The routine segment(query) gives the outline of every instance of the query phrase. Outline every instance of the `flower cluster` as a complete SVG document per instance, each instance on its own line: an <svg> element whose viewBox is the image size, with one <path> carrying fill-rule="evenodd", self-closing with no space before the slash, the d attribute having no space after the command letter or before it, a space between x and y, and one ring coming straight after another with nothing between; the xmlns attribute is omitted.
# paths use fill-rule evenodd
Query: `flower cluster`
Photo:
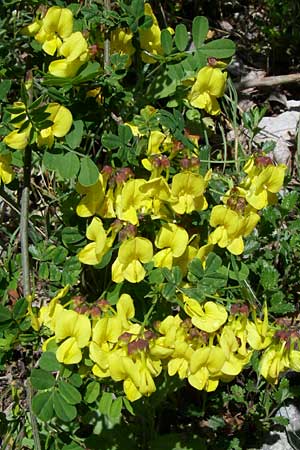
<svg viewBox="0 0 300 450"><path fill-rule="evenodd" d="M257 224L260 218L258 211L264 208L269 204L274 204L277 199L276 195L282 187L286 169L286 166L282 164L275 166L271 158L263 155L256 156L254 154L245 165L244 170L247 175L240 185L234 188L223 197L224 205L213 206L210 219L210 225L216 229L208 236L208 243L213 244L217 244L222 248L226 247L233 254L238 255L242 253L244 249L244 245L243 238L251 233Z"/></svg>
<svg viewBox="0 0 300 450"><path fill-rule="evenodd" d="M146 153L148 157L141 161L149 173L148 177L135 179L132 170L128 168L114 169L109 166L104 166L96 184L90 187L77 186L77 191L84 196L77 207L77 214L82 217L94 217L87 228L86 236L91 241L79 253L78 258L82 263L93 265L100 263L107 252L118 243L118 253L112 265L112 280L117 283L127 280L132 283L137 283L144 279L146 273L144 263L153 262L155 267L171 268L178 265L185 275L188 263L194 258L200 258L202 262L215 245L229 250L232 254L239 255L245 250L243 238L251 233L260 219L258 211L272 201L282 185L286 167L282 165L275 166L270 158L263 156L251 157L245 166L246 176L240 185L231 189L223 198L223 204L212 207L209 222L213 229L206 240L202 240L199 231L195 227L191 230L186 226L188 216L195 212L200 214L209 207L205 195L212 174L210 170L203 176L199 174L199 159L195 156L189 158L181 155L178 172L170 177L170 169L176 143L171 137L159 131L152 131L148 137ZM151 219L153 234L152 239L147 228L147 234L143 235L147 218ZM269 164L261 165L262 160ZM260 200L262 196L264 203Z"/></svg>
<svg viewBox="0 0 300 450"><path fill-rule="evenodd" d="M208 206L205 196L205 191L211 172L207 173L204 177L199 174L197 161L185 159L180 172L174 175L170 183L168 172L171 160L163 153L154 155L150 154L144 163L148 167L151 175L147 178L134 178L131 170L127 168L116 170L108 166L104 166L97 183L90 187L77 186L77 191L84 196L77 207L77 214L82 217L99 216L93 218L87 229L87 238L92 241L81 250L78 256L81 262L92 265L100 263L105 254L113 245L117 236L120 244L117 256L112 267L112 281L119 283L125 279L133 283L139 282L145 277L145 270L143 264L153 261L155 267L166 267L170 269L175 265L180 265L185 272L187 263L197 252L194 241L196 236L190 235L182 223L181 216L197 211L204 211ZM148 236L143 236L140 231L147 217L151 218L154 228L155 237L151 241ZM152 132L149 139L148 148L154 132Z"/></svg>
<svg viewBox="0 0 300 450"><path fill-rule="evenodd" d="M58 302L66 293L66 287L46 306L42 307L38 318L39 326L43 325L50 329L57 346L56 355L58 361L67 365L81 363L83 359L83 352L87 350L92 363L92 373L103 380L109 377L115 381L122 381L125 394L130 401L134 401L143 396L150 396L156 389L154 379L165 369L171 377L178 373L179 379L187 379L192 386L199 390L215 391L220 381L229 382L247 366L254 351L262 351L258 371L268 380L276 384L281 373L289 369L300 372L300 350L297 343L299 339L298 332L292 332L282 329L276 324L269 324L267 307L264 305L262 318L258 318L255 309L250 313L248 305L234 305L229 314L221 303L207 301L202 304L191 298L183 295L184 309L187 317L182 319L179 314L166 316L162 321L154 323L153 330L147 329L134 319L135 311L132 298L127 294L121 295L114 310L103 298L90 310L83 306L78 306L77 310L67 310ZM47 348L48 341L43 346Z"/></svg>
<svg viewBox="0 0 300 450"><path fill-rule="evenodd" d="M65 136L69 131L72 125L73 120L71 112L65 107L57 103L50 103L43 108L43 112L47 115L47 122L45 128L43 125L43 121L39 127L33 127L31 115L23 102L16 102L13 104L10 122L14 129L2 141L9 147L15 150L24 150L29 143L36 142L39 147L44 146L53 147L55 137L60 138Z"/></svg>
<svg viewBox="0 0 300 450"><path fill-rule="evenodd" d="M51 62L48 69L51 74L58 77L74 77L80 68L89 58L88 44L82 33L78 31L73 32L73 13L67 8L61 8L57 6L52 6L47 11L44 17L27 26L23 31L32 36L41 44L45 53L52 56L56 55L61 58Z"/></svg>

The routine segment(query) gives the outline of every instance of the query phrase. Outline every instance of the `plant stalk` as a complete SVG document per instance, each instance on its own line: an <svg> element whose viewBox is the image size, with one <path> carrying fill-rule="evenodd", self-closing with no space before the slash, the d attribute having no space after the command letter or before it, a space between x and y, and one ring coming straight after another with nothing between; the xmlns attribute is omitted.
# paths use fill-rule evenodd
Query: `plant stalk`
<svg viewBox="0 0 300 450"><path fill-rule="evenodd" d="M110 63L110 39L108 34L106 31L105 35L104 46L104 71L107 72L107 69ZM106 11L110 11L111 9L111 0L104 0L104 10Z"/></svg>
<svg viewBox="0 0 300 450"><path fill-rule="evenodd" d="M28 239L29 206L30 187L31 167L31 147L27 146L25 150L24 160L23 179L23 186L21 198L21 206L20 229L21 252L22 270L23 293L24 297L31 295L31 290L30 269L29 262Z"/></svg>

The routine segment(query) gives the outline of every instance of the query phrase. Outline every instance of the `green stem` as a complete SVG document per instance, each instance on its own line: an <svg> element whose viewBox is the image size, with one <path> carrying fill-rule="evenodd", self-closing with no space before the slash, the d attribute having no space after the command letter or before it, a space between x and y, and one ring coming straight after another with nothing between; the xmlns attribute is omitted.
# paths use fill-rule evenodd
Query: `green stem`
<svg viewBox="0 0 300 450"><path fill-rule="evenodd" d="M108 34L106 31L106 34L104 42L104 71L107 72L108 67L110 63L110 39ZM111 9L111 1L109 0L104 0L104 10L106 11L110 11Z"/></svg>
<svg viewBox="0 0 300 450"><path fill-rule="evenodd" d="M25 150L24 160L23 179L23 187L21 199L21 206L20 229L21 252L22 268L23 293L24 297L31 295L30 269L29 264L28 237L29 208L30 183L31 169L31 148L29 145Z"/></svg>
<svg viewBox="0 0 300 450"><path fill-rule="evenodd" d="M41 450L41 446L38 429L37 422L31 406L32 402L32 396L33 392L32 391L32 387L30 383L30 380L27 380L26 386L26 390L27 402L29 406L29 412L32 431L34 443L35 444L34 446L35 450Z"/></svg>

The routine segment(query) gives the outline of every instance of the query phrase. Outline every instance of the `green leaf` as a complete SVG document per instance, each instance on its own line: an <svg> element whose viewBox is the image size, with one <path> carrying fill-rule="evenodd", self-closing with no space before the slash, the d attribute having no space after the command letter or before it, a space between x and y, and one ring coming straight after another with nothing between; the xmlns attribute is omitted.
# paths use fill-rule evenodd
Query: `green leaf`
<svg viewBox="0 0 300 450"><path fill-rule="evenodd" d="M26 112L25 112L21 114L20 114L14 118L10 120L10 124L17 124L25 120L27 116Z"/></svg>
<svg viewBox="0 0 300 450"><path fill-rule="evenodd" d="M112 305L115 305L118 301L122 287L122 283L116 283L116 284L112 286L111 290L108 290L106 297L107 301Z"/></svg>
<svg viewBox="0 0 300 450"><path fill-rule="evenodd" d="M184 24L180 24L176 26L175 33L175 44L179 51L183 52L186 48L188 44L189 40L189 36L185 25Z"/></svg>
<svg viewBox="0 0 300 450"><path fill-rule="evenodd" d="M49 267L49 277L50 281L60 281L62 275L60 270L56 265L52 264L50 264Z"/></svg>
<svg viewBox="0 0 300 450"><path fill-rule="evenodd" d="M71 130L65 137L66 142L68 146L72 149L75 149L79 147L82 140L84 128L84 124L82 120L75 120L77 121L73 121L72 129Z"/></svg>
<svg viewBox="0 0 300 450"><path fill-rule="evenodd" d="M165 55L169 55L172 51L173 45L173 41L171 33L167 29L163 29L161 33L161 43L163 51Z"/></svg>
<svg viewBox="0 0 300 450"><path fill-rule="evenodd" d="M60 393L59 393L55 391L53 394L53 404L54 410L58 418L65 422L70 422L75 419L77 415L77 411L76 407L68 403L62 395L61 397Z"/></svg>
<svg viewBox="0 0 300 450"><path fill-rule="evenodd" d="M128 143L133 136L131 129L128 125L119 125L118 128L118 133L120 140L121 144L124 145L128 144Z"/></svg>
<svg viewBox="0 0 300 450"><path fill-rule="evenodd" d="M66 261L66 258L68 254L68 250L61 246L58 246L54 251L52 255L52 262L57 265L61 264Z"/></svg>
<svg viewBox="0 0 300 450"><path fill-rule="evenodd" d="M69 404L74 405L80 403L82 398L80 392L73 386L67 382L61 380L60 382L59 380L58 386L59 392Z"/></svg>
<svg viewBox="0 0 300 450"><path fill-rule="evenodd" d="M262 285L265 290L269 290L276 289L278 286L279 273L278 272L274 267L270 266L267 266L262 268L260 281Z"/></svg>
<svg viewBox="0 0 300 450"><path fill-rule="evenodd" d="M55 384L55 379L52 374L44 370L40 369L33 368L31 372L31 376L30 377L31 383L34 389L41 390L49 389L53 387Z"/></svg>
<svg viewBox="0 0 300 450"><path fill-rule="evenodd" d="M50 372L56 371L60 370L61 366L59 362L58 362L56 358L55 353L47 351L48 352L44 352L39 361L39 367L44 370Z"/></svg>
<svg viewBox="0 0 300 450"><path fill-rule="evenodd" d="M69 381L73 386L80 387L82 384L82 380L81 376L78 373L74 373L70 376Z"/></svg>
<svg viewBox="0 0 300 450"><path fill-rule="evenodd" d="M80 161L77 155L73 153L69 152L67 153L61 157L60 161L59 170L60 175L64 178L69 179L76 177L80 168Z"/></svg>
<svg viewBox="0 0 300 450"><path fill-rule="evenodd" d="M85 402L90 403L92 403L97 400L98 397L100 393L100 384L96 381L91 381L87 386L86 392L84 398Z"/></svg>
<svg viewBox="0 0 300 450"><path fill-rule="evenodd" d="M54 415L53 406L53 398L54 392L48 392L40 392L35 395L32 400L32 407L33 411L36 415L38 417L43 421L48 421L52 419Z"/></svg>
<svg viewBox="0 0 300 450"><path fill-rule="evenodd" d="M78 179L79 183L84 186L91 186L95 184L98 180L99 176L99 172L97 167L95 164L90 158L86 157L81 159L79 176Z"/></svg>
<svg viewBox="0 0 300 450"><path fill-rule="evenodd" d="M94 61L95 62L88 62L87 64L76 77L74 77L72 81L74 85L95 79L95 78L100 72L101 67L99 63Z"/></svg>
<svg viewBox="0 0 300 450"><path fill-rule="evenodd" d="M119 418L122 410L122 397L119 397L115 400L114 400L111 406L110 410L109 417L115 420Z"/></svg>
<svg viewBox="0 0 300 450"><path fill-rule="evenodd" d="M205 440L195 435L180 433L171 433L167 434L161 435L154 439L150 444L150 450L206 450Z"/></svg>
<svg viewBox="0 0 300 450"><path fill-rule="evenodd" d="M286 417L280 416L276 416L272 418L273 423L277 424L278 425L284 426L285 427L289 425L289 419Z"/></svg>
<svg viewBox="0 0 300 450"><path fill-rule="evenodd" d="M284 197L282 201L281 206L282 208L288 211L291 211L296 206L298 202L299 196L298 192L294 191L292 192L290 192L286 195Z"/></svg>
<svg viewBox="0 0 300 450"><path fill-rule="evenodd" d="M142 0L132 0L130 7L130 9L135 18L138 19L144 14L144 1Z"/></svg>
<svg viewBox="0 0 300 450"><path fill-rule="evenodd" d="M101 139L101 142L103 146L109 149L116 149L120 147L121 146L121 142L120 137L112 133L104 133Z"/></svg>
<svg viewBox="0 0 300 450"><path fill-rule="evenodd" d="M8 79L4 79L6 80L1 81L0 86L0 100L3 101L6 97L9 91L10 91L12 81Z"/></svg>
<svg viewBox="0 0 300 450"><path fill-rule="evenodd" d="M2 305L0 305L0 323L3 322L7 322L5 321L11 320L11 313L8 308L7 308Z"/></svg>
<svg viewBox="0 0 300 450"><path fill-rule="evenodd" d="M135 415L134 411L130 402L125 396L123 399L123 403L126 409L130 414Z"/></svg>
<svg viewBox="0 0 300 450"><path fill-rule="evenodd" d="M269 308L269 312L282 315L285 314L295 312L295 306L294 304L287 301L286 297L282 291L276 291L271 297L270 301L271 305Z"/></svg>
<svg viewBox="0 0 300 450"><path fill-rule="evenodd" d="M108 392L103 392L102 396L100 400L98 408L100 413L107 415L109 415L113 399L113 394Z"/></svg>
<svg viewBox="0 0 300 450"><path fill-rule="evenodd" d="M162 291L162 296L167 300L171 302L175 300L176 290L176 286L172 283L166 283L163 288Z"/></svg>
<svg viewBox="0 0 300 450"><path fill-rule="evenodd" d="M192 31L193 41L196 48L197 49L201 47L205 40L208 32L209 30L209 25L208 20L206 17L202 16L198 16L194 18L192 25Z"/></svg>
<svg viewBox="0 0 300 450"><path fill-rule="evenodd" d="M219 39L210 42L206 44L203 44L203 46L197 50L197 52L208 57L214 57L218 59L221 58L228 58L232 56L235 52L235 43L229 39Z"/></svg>
<svg viewBox="0 0 300 450"><path fill-rule="evenodd" d="M18 300L14 306L13 311L13 318L16 320L18 320L22 318L26 315L28 307L28 303L26 299L24 298L22 298Z"/></svg>
<svg viewBox="0 0 300 450"><path fill-rule="evenodd" d="M61 165L61 160L63 156L63 151L60 149L53 148L46 151L45 152L43 158L43 163L45 167L49 170L58 171Z"/></svg>
<svg viewBox="0 0 300 450"><path fill-rule="evenodd" d="M208 420L208 424L211 429L216 430L220 428L224 428L225 424L225 423L222 417L218 416L211 416Z"/></svg>
<svg viewBox="0 0 300 450"><path fill-rule="evenodd" d="M67 246L78 243L79 242L83 240L84 236L78 231L78 227L65 227L62 231L62 242Z"/></svg>

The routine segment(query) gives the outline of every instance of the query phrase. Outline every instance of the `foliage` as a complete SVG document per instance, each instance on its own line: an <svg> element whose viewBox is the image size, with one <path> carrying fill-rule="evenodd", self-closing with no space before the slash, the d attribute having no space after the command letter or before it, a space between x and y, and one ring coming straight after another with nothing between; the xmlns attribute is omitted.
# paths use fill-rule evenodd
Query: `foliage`
<svg viewBox="0 0 300 450"><path fill-rule="evenodd" d="M228 78L225 70L236 48L231 39L211 39L208 21L203 15L195 17L190 28L182 23L161 29L162 17L149 3L119 1L112 10L97 2L50 2L45 6L37 2L5 1L2 25L11 39L4 40L1 49L0 193L3 203L1 231L3 245L0 272L0 367L4 374L3 409L0 419L4 448L42 448L47 450L110 449L237 449L250 447L249 430L260 439L269 428L287 424L275 413L296 391L284 374L300 371L297 283L294 268L299 258L298 216L299 192L284 186L288 168L277 164L264 152L252 152L253 140L264 112L257 110L241 118L249 130L248 153L239 145L233 148L223 138L223 152L217 141L230 120L229 107L235 114L237 105L226 91ZM29 206L24 200L30 189Z"/></svg>

